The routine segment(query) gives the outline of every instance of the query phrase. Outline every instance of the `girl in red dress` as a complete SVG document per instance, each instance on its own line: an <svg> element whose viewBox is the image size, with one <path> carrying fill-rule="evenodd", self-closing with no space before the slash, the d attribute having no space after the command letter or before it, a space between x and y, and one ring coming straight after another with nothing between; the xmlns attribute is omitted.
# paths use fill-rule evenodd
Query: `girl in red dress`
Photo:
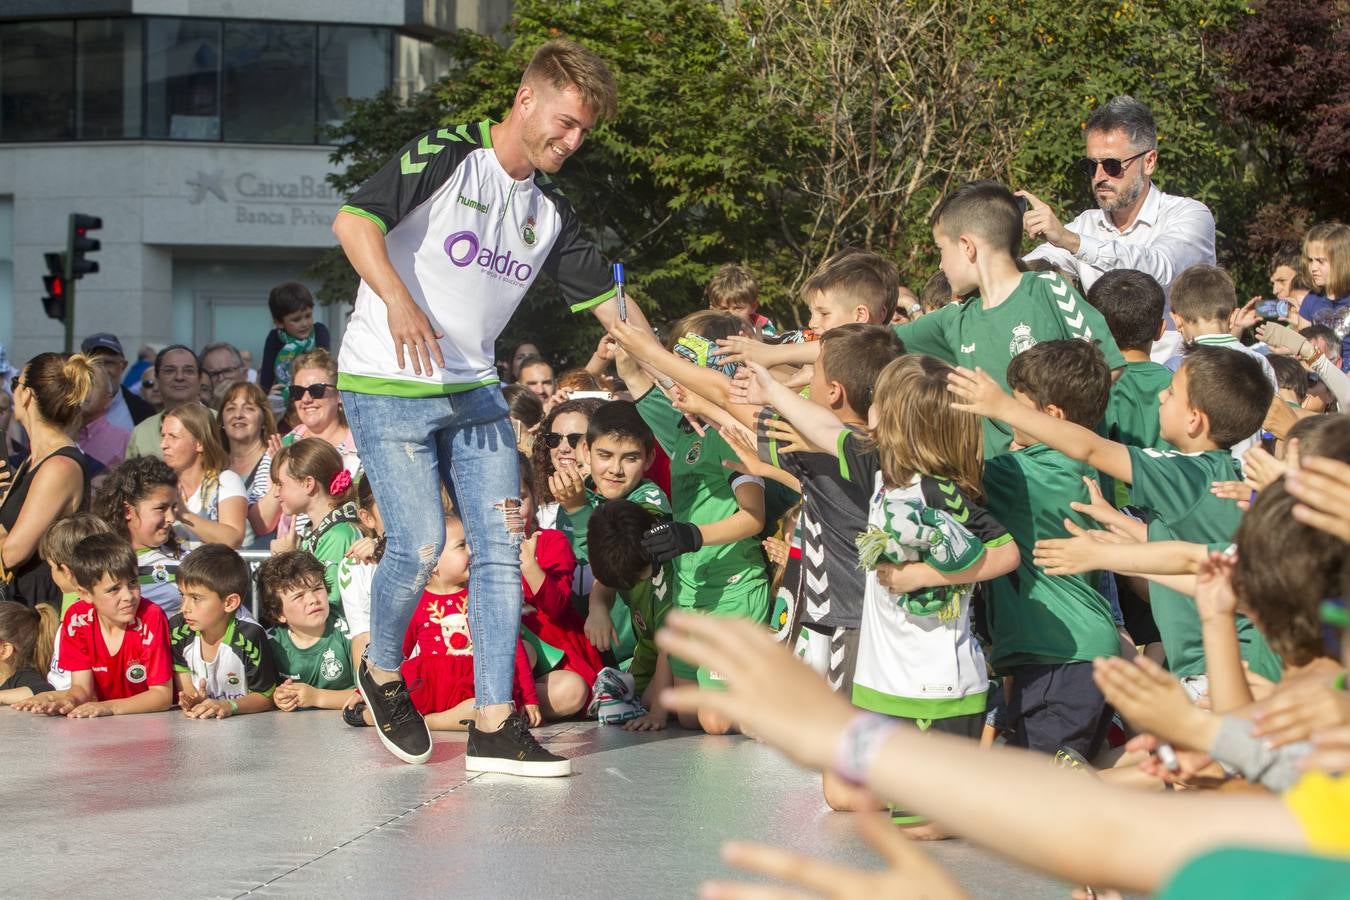
<svg viewBox="0 0 1350 900"><path fill-rule="evenodd" d="M456 513L447 513L445 545L411 620L404 642L405 661L401 669L413 703L432 730L464 731L461 720L472 719L474 702L473 645L467 618L469 554L462 522ZM524 644L517 638L514 701L532 727L542 723L540 705Z"/></svg>
<svg viewBox="0 0 1350 900"><path fill-rule="evenodd" d="M585 636L583 620L572 604L572 586L576 560L569 541L560 530L538 529L531 487L533 483L530 461L522 455L521 510L526 529L526 539L522 542L520 556L524 597L521 623L543 642L563 652L563 658L536 679L535 685L544 719L560 719L574 715L584 709L589 701L591 688L603 664L595 647Z"/></svg>

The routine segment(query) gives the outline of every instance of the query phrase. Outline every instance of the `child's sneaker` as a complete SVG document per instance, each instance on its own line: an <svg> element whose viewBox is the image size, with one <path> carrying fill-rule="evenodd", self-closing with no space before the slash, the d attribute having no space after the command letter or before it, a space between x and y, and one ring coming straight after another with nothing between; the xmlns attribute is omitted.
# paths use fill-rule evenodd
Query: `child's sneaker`
<svg viewBox="0 0 1350 900"><path fill-rule="evenodd" d="M367 704L363 701L359 700L349 706L345 706L342 711L342 716L345 723L353 727L370 727L364 720L363 715L367 708Z"/></svg>
<svg viewBox="0 0 1350 900"><path fill-rule="evenodd" d="M601 724L620 724L645 715L647 711L636 697L635 683L631 674L612 667L606 667L599 672L592 690L592 699L587 709L587 714L596 717Z"/></svg>
<svg viewBox="0 0 1350 900"><path fill-rule="evenodd" d="M465 755L465 772L490 772L529 777L558 777L571 775L570 760L547 751L536 741L519 712L512 712L500 729L494 732L480 732L472 719L461 721L467 727L468 737Z"/></svg>

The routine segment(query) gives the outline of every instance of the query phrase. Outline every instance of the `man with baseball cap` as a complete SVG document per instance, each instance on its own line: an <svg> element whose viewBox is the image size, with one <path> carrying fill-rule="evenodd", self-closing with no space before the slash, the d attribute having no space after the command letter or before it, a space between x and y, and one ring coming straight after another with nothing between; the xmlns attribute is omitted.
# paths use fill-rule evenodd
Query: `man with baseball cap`
<svg viewBox="0 0 1350 900"><path fill-rule="evenodd" d="M81 343L81 351L107 372L109 376L119 388L105 414L110 423L130 431L139 423L155 415L156 411L149 403L122 385L122 377L129 365L118 337L110 333L102 332L87 336Z"/></svg>

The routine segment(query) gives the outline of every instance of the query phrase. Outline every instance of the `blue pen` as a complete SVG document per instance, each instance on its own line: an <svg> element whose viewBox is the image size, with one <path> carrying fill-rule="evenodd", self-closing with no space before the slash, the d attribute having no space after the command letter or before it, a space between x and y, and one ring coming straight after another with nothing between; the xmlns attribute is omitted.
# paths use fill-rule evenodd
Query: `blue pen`
<svg viewBox="0 0 1350 900"><path fill-rule="evenodd" d="M625 280L625 276L624 267L622 263L617 262L613 264L613 276L615 283L616 298L618 303L619 319L625 322L627 321L627 311L626 298L624 290Z"/></svg>

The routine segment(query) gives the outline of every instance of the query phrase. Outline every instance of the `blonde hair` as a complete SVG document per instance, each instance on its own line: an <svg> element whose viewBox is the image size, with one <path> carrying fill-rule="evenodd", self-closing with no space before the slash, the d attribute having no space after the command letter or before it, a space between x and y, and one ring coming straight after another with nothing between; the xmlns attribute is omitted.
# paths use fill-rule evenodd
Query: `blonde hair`
<svg viewBox="0 0 1350 900"><path fill-rule="evenodd" d="M250 382L237 382L229 387L221 399L217 407L217 420L218 434L223 448L228 452L230 448L229 439L224 426L224 409L242 395L244 400L260 410L262 423L261 443L265 446L273 435L277 433L276 421L266 396L258 385Z"/></svg>
<svg viewBox="0 0 1350 900"><path fill-rule="evenodd" d="M300 371L304 369L316 369L324 371L327 383L336 385L338 377L338 367L335 360L329 351L320 347L298 355L292 362L291 369L292 384ZM338 418L343 427L348 427L348 422L339 395ZM291 400L292 410L294 407L294 396Z"/></svg>
<svg viewBox="0 0 1350 900"><path fill-rule="evenodd" d="M83 420L83 406L93 389L96 367L92 360L84 354L63 355L52 351L35 356L23 370L22 381L35 395L37 411L45 421L63 430L69 430Z"/></svg>
<svg viewBox="0 0 1350 900"><path fill-rule="evenodd" d="M1304 238L1302 255L1303 267L1302 273L1306 282L1330 299L1338 299L1350 293L1350 226L1337 222L1315 224L1309 228ZM1307 270L1310 246L1314 243L1321 243L1328 262L1328 275L1326 284L1321 286L1313 285Z"/></svg>
<svg viewBox="0 0 1350 900"><path fill-rule="evenodd" d="M953 409L947 385L953 367L933 357L907 354L893 361L879 374L873 393L877 424L871 435L878 449L883 480L890 487L907 486L916 475L949 478L972 500L982 499L983 439L979 417Z"/></svg>
<svg viewBox="0 0 1350 900"><path fill-rule="evenodd" d="M177 419L189 433L202 447L200 454L203 473L203 484L218 478L220 474L229 465L229 458L217 435L215 418L205 406L197 402L192 402L163 413L163 421L173 418Z"/></svg>
<svg viewBox="0 0 1350 900"><path fill-rule="evenodd" d="M759 298L759 286L749 268L735 264L726 264L716 271L704 289L704 296L710 309L725 309L743 306L757 306Z"/></svg>
<svg viewBox="0 0 1350 900"><path fill-rule="evenodd" d="M48 562L69 568L73 561L76 547L83 539L99 534L115 533L114 526L102 517L88 512L81 512L58 520L45 531L39 540L37 551L40 558Z"/></svg>
<svg viewBox="0 0 1350 900"><path fill-rule="evenodd" d="M320 438L303 438L281 448L273 459L272 466L275 473L282 464L286 465L291 478L298 480L313 478L325 496L329 496L340 505L352 501L356 495L355 483L351 482L345 489L336 494L331 493L330 487L338 473L344 471L344 462L337 450L328 442Z"/></svg>
<svg viewBox="0 0 1350 900"><path fill-rule="evenodd" d="M613 115L617 107L617 86L613 74L603 60L591 50L571 40L555 39L542 44L534 53L521 78L521 86L544 83L559 91L574 89L579 93L586 106L600 119Z"/></svg>

